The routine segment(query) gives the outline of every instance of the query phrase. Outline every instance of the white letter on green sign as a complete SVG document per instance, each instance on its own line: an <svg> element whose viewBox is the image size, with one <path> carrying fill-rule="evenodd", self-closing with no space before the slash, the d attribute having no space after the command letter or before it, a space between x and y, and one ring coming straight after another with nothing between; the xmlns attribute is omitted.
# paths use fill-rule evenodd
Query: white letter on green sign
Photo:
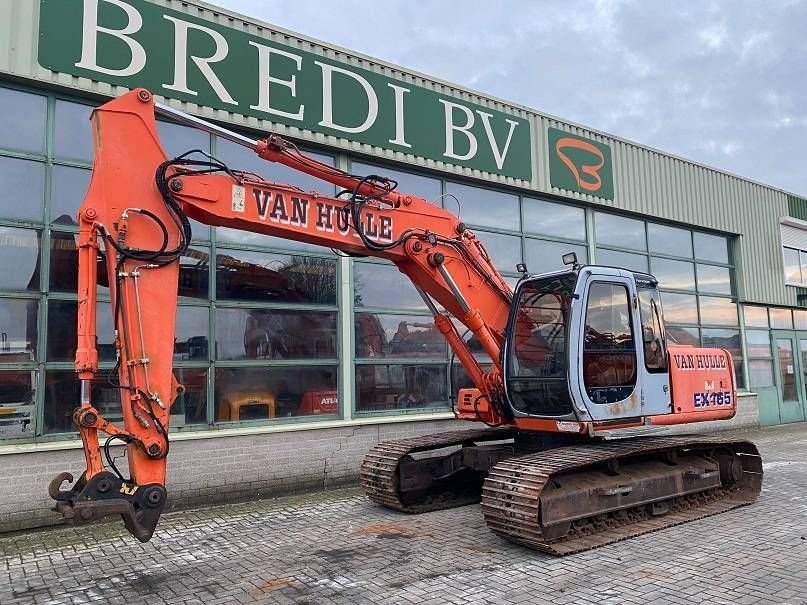
<svg viewBox="0 0 807 605"><path fill-rule="evenodd" d="M85 0L83 7L83 20L82 49L81 60L74 66L109 75L122 77L134 75L140 72L146 64L146 52L142 45L129 36L139 31L143 24L141 15L135 8L120 0L103 0L122 9L127 14L127 24L124 28L119 30L102 27L98 26L98 0ZM97 62L97 41L99 33L108 34L121 40L127 44L131 53L131 59L129 65L122 69L112 69L99 66Z"/></svg>
<svg viewBox="0 0 807 605"><path fill-rule="evenodd" d="M377 97L370 83L360 75L345 69L316 61L314 62L322 69L322 101L323 105L322 118L318 125L349 133L359 133L368 130L375 122L378 112L378 102ZM363 123L356 127L337 124L333 121L333 105L332 76L334 72L350 77L361 85L367 97L368 103L368 109L366 118Z"/></svg>
<svg viewBox="0 0 807 605"><path fill-rule="evenodd" d="M258 49L259 65L259 100L257 105L251 105L250 108L296 120L303 120L304 106L300 105L299 110L295 113L288 112L274 108L270 106L270 84L276 84L287 87L290 91L292 97L296 97L296 75L291 75L289 80L283 80L270 75L270 58L273 53L293 60L297 67L297 71L301 71L302 63L302 56L278 49L259 44L253 41L247 42Z"/></svg>

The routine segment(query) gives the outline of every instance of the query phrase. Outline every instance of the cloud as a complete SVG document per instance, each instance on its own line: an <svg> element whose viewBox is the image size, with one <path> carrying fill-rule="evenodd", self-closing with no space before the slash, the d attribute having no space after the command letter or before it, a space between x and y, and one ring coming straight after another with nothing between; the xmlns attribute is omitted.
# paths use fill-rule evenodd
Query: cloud
<svg viewBox="0 0 807 605"><path fill-rule="evenodd" d="M771 1L763 6L753 0L720 0L672 3L660 0L507 1L498 3L469 0L459 3L436 0L416 5L402 0L343 0L336 5L320 1L216 0L220 5L295 31L567 119L807 196L807 173L802 145L807 138L807 47L804 43L807 2Z"/></svg>

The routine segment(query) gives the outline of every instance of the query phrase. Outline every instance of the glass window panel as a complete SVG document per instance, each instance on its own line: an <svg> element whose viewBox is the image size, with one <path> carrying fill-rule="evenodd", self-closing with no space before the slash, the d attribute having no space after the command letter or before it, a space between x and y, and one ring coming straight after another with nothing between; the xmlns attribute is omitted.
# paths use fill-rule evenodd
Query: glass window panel
<svg viewBox="0 0 807 605"><path fill-rule="evenodd" d="M770 322L771 328L778 329L793 329L793 323L791 311L790 309L780 308L769 308Z"/></svg>
<svg viewBox="0 0 807 605"><path fill-rule="evenodd" d="M232 228L216 227L217 241L221 244L232 244L244 246L275 248L283 250L299 251L304 252L312 252L318 254L333 254L331 248L324 247L297 241L290 239L250 232Z"/></svg>
<svg viewBox="0 0 807 605"><path fill-rule="evenodd" d="M661 293L663 308L665 322L696 324L698 323L697 305L696 297L693 295L665 292Z"/></svg>
<svg viewBox="0 0 807 605"><path fill-rule="evenodd" d="M807 310L793 310L794 323L795 329L800 330L807 330Z"/></svg>
<svg viewBox="0 0 807 605"><path fill-rule="evenodd" d="M180 266L178 290L179 295L184 297L200 299L207 299L209 290L209 260L210 254L208 248L192 247L180 258Z"/></svg>
<svg viewBox="0 0 807 605"><path fill-rule="evenodd" d="M0 376L0 439L5 438L33 437L34 433L35 377L35 371L1 371ZM77 406L78 400L73 403L73 408Z"/></svg>
<svg viewBox="0 0 807 605"><path fill-rule="evenodd" d="M47 362L74 362L77 343L77 301L70 301L50 300L48 304L48 315ZM114 361L116 357L114 342L113 313L110 303L98 302L96 310L96 344L100 361Z"/></svg>
<svg viewBox="0 0 807 605"><path fill-rule="evenodd" d="M783 254L785 273L785 279L786 283L800 284L802 280L799 255L799 251L791 248L783 248Z"/></svg>
<svg viewBox="0 0 807 605"><path fill-rule="evenodd" d="M454 397L456 397L460 389L467 388L476 388L474 384L464 367L459 362L455 362L453 366L451 379L452 383L450 394ZM485 372L492 370L493 366L488 358L485 363L480 363L480 365Z"/></svg>
<svg viewBox="0 0 807 605"><path fill-rule="evenodd" d="M646 244L644 222L640 220L604 213L596 212L595 217L595 236L597 245L607 245L638 250L646 250Z"/></svg>
<svg viewBox="0 0 807 605"><path fill-rule="evenodd" d="M0 115L7 117L0 121L0 147L21 151L37 153L44 153L45 147L45 136L47 101L45 96L4 88L0 88Z"/></svg>
<svg viewBox="0 0 807 605"><path fill-rule="evenodd" d="M704 324L727 325L737 325L738 321L737 306L731 299L714 297L700 296L699 299L701 323Z"/></svg>
<svg viewBox="0 0 807 605"><path fill-rule="evenodd" d="M694 235L694 249L696 259L728 264L729 260L728 251L728 241L725 237L695 232Z"/></svg>
<svg viewBox="0 0 807 605"><path fill-rule="evenodd" d="M216 313L216 358L222 360L261 359L332 359L337 357L337 315L331 312L293 311L286 310L217 308Z"/></svg>
<svg viewBox="0 0 807 605"><path fill-rule="evenodd" d="M217 295L218 299L245 300L267 302L320 304L335 305L337 297L336 260L302 256L231 250L219 250L216 259L216 273Z"/></svg>
<svg viewBox="0 0 807 605"><path fill-rule="evenodd" d="M84 160L91 163L93 157L93 149L90 118L93 107L86 105L61 100L57 100L55 106L55 117L53 137L54 153L57 158Z"/></svg>
<svg viewBox="0 0 807 605"><path fill-rule="evenodd" d="M744 317L746 327L768 327L768 315L767 308L763 307L743 305Z"/></svg>
<svg viewBox="0 0 807 605"><path fill-rule="evenodd" d="M51 230L51 242L49 286L50 292L59 292L76 293L78 286L77 280L78 272L78 257L77 248L78 234ZM106 266L100 256L97 263L98 281L98 293L109 294L106 270Z"/></svg>
<svg viewBox="0 0 807 605"><path fill-rule="evenodd" d="M399 315L364 313L354 313L355 339L355 353L357 357L364 358L388 357L407 358L445 358L447 347L445 339L436 327L430 315Z"/></svg>
<svg viewBox="0 0 807 605"><path fill-rule="evenodd" d="M732 294L730 269L711 265L697 264L698 291L719 294Z"/></svg>
<svg viewBox="0 0 807 605"><path fill-rule="evenodd" d="M460 218L467 224L486 226L516 231L520 229L518 198L516 195L468 185L450 182L446 182L446 192L454 196L459 200L460 208ZM447 197L444 203L445 207L452 212L456 211L453 198Z"/></svg>
<svg viewBox="0 0 807 605"><path fill-rule="evenodd" d="M585 216L585 209L562 204L558 204L539 199L523 198L523 231L528 232L547 235L555 237L573 239L586 241Z"/></svg>
<svg viewBox="0 0 807 605"><path fill-rule="evenodd" d="M692 258L693 254L692 239L692 235L690 231L670 226L648 223L648 239L651 252L655 253Z"/></svg>
<svg viewBox="0 0 807 605"><path fill-rule="evenodd" d="M174 372L177 379L184 387L184 391L174 401L170 409L171 414L169 428L178 428L187 425L207 424L207 392L208 372L206 368L175 368Z"/></svg>
<svg viewBox="0 0 807 605"><path fill-rule="evenodd" d="M207 361L208 355L209 311L208 307L202 307L181 305L177 307L175 336L174 341L174 361L182 360L183 361L190 360Z"/></svg>
<svg viewBox="0 0 807 605"><path fill-rule="evenodd" d="M695 290L695 281L694 264L690 262L665 259L653 257L651 260L651 272L655 278L659 281L659 288L686 290Z"/></svg>
<svg viewBox="0 0 807 605"><path fill-rule="evenodd" d="M746 330L746 344L749 357L771 357L770 333L766 330Z"/></svg>
<svg viewBox="0 0 807 605"><path fill-rule="evenodd" d="M707 328L702 328L702 346L712 348L727 349L731 355L734 365L735 374L737 385L741 387L745 385L742 360L742 352L741 339L739 330L734 330Z"/></svg>
<svg viewBox="0 0 807 605"><path fill-rule="evenodd" d="M674 344L688 345L697 347L700 346L699 329L692 327L674 326L666 325L666 335L670 340Z"/></svg>
<svg viewBox="0 0 807 605"><path fill-rule="evenodd" d="M565 267L562 261L562 256L567 253L576 252L579 263L584 264L588 261L586 246L525 238L525 258L529 272L537 274L559 270Z"/></svg>
<svg viewBox="0 0 807 605"><path fill-rule="evenodd" d="M798 403L798 384L796 376L792 339L788 338L776 339L776 346L779 368L781 392L783 401Z"/></svg>
<svg viewBox="0 0 807 605"><path fill-rule="evenodd" d="M762 388L774 386L773 377L773 362L768 360L748 360L749 380L751 388Z"/></svg>
<svg viewBox="0 0 807 605"><path fill-rule="evenodd" d="M616 267L646 273L648 273L648 257L644 255L611 250L606 250L597 248L596 264L600 265Z"/></svg>
<svg viewBox="0 0 807 605"><path fill-rule="evenodd" d="M36 361L37 352L37 339L38 331L37 326L38 300L0 298L0 363L24 363Z"/></svg>
<svg viewBox="0 0 807 605"><path fill-rule="evenodd" d="M220 368L216 369L215 418L216 422L226 422L258 420L316 415L333 415L338 413L337 366L320 366L300 367Z"/></svg>
<svg viewBox="0 0 807 605"><path fill-rule="evenodd" d="M51 207L50 212L51 222L61 225L77 225L76 215L87 191L92 173L91 170L55 165L52 172Z"/></svg>
<svg viewBox="0 0 807 605"><path fill-rule="evenodd" d="M168 158L174 158L187 152L195 149L199 149L205 152L209 152L210 140L210 135L198 129L173 123L162 121L157 121L157 126L161 144ZM199 154L194 154L193 158L200 159L204 158Z"/></svg>
<svg viewBox="0 0 807 605"><path fill-rule="evenodd" d="M356 365L356 409L360 412L438 408L442 409L450 407L447 390L447 365L418 365L384 364Z"/></svg>
<svg viewBox="0 0 807 605"><path fill-rule="evenodd" d="M70 370L46 371L45 386L44 415L44 433L78 432L71 417L80 400L80 383L74 371ZM111 385L105 372L102 372L91 381L91 400L94 406L99 410L106 420L117 423L122 423L122 416L120 403L119 390ZM126 467L126 461L120 461Z"/></svg>
<svg viewBox="0 0 807 605"><path fill-rule="evenodd" d="M0 290L20 290L39 291L40 287L39 251L40 241L40 231L0 226L0 280Z"/></svg>
<svg viewBox="0 0 807 605"><path fill-rule="evenodd" d="M386 167L369 164L353 160L351 164L351 172L356 175L363 176L373 174L388 177L398 182L396 192L413 194L431 202L435 202L440 207L441 183L439 179L397 170ZM447 209L452 212L456 212L456 205L452 198L445 201Z"/></svg>
<svg viewBox="0 0 807 605"><path fill-rule="evenodd" d="M44 201L45 163L8 157L0 157L0 200L0 216L8 218L42 221Z"/></svg>
<svg viewBox="0 0 807 605"><path fill-rule="evenodd" d="M476 235L480 238L494 264L500 272L516 272L516 265L522 262L521 253L521 238L516 236L478 231L476 231Z"/></svg>
<svg viewBox="0 0 807 605"><path fill-rule="evenodd" d="M358 307L405 308L423 308L425 304L411 281L393 265L387 264L363 263L356 262L354 266L354 305Z"/></svg>

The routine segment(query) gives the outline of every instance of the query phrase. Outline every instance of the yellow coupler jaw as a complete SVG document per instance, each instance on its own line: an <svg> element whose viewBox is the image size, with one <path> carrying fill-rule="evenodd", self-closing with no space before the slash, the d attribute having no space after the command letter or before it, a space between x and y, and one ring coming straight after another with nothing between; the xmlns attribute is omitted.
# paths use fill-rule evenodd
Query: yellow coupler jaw
<svg viewBox="0 0 807 605"><path fill-rule="evenodd" d="M157 484L145 485L141 486L121 480L118 476L110 472L105 471L96 474L87 481L84 475L70 490L61 490L61 486L66 480L69 484L74 480L70 473L62 473L53 479L49 487L50 496L56 501L54 510L62 515L67 524L83 525L111 515L120 515L127 530L141 542L146 542L151 539L167 499L165 487Z"/></svg>
<svg viewBox="0 0 807 605"><path fill-rule="evenodd" d="M752 442L721 438L675 437L664 438L643 438L558 448L508 459L495 465L486 478L482 492L482 508L488 527L505 539L555 555L571 554L722 512L755 502L760 492L762 483L762 462L756 446Z"/></svg>

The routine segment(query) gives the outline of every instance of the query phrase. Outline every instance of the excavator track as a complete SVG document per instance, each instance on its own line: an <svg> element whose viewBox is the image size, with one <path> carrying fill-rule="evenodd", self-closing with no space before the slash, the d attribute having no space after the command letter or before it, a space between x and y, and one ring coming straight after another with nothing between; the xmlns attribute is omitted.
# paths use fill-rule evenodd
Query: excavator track
<svg viewBox="0 0 807 605"><path fill-rule="evenodd" d="M479 502L484 474L478 471L462 472L471 470L461 464L461 453L457 462L453 464L422 465L402 477L402 466L412 461L412 454L446 448L465 448L489 441L508 440L513 434L505 429L482 429L478 430L448 432L383 442L370 449L363 460L360 470L361 484L370 500L386 507L408 513L421 513L456 507ZM425 486L418 490L407 490L408 484L415 482L420 478ZM512 446L496 449L503 457L512 455ZM442 464L450 455L434 458ZM458 459L456 452L452 460Z"/></svg>
<svg viewBox="0 0 807 605"><path fill-rule="evenodd" d="M504 539L554 555L564 555L587 550L650 532L720 513L756 501L762 486L762 463L756 446L751 442L726 438L668 437L646 437L558 448L510 458L498 463L490 470L482 490L482 510L489 528Z"/></svg>

